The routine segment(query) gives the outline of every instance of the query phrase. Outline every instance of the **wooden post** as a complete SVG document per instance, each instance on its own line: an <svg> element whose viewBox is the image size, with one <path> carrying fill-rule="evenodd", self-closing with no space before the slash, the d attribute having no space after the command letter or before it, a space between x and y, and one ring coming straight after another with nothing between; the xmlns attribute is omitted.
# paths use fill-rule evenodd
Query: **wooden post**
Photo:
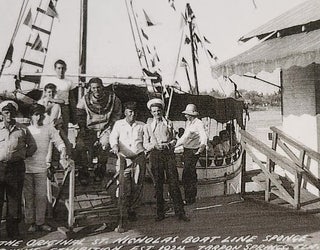
<svg viewBox="0 0 320 250"><path fill-rule="evenodd" d="M271 183L271 182L270 178L266 175L265 192L265 201L269 202L270 200ZM272 161L269 159L267 159L267 170L268 170L271 175L273 171L271 164Z"/></svg>
<svg viewBox="0 0 320 250"><path fill-rule="evenodd" d="M300 197L301 193L300 190L301 192L300 186L301 188L302 174L297 171L295 174L294 192L294 197L295 207L296 209L300 209L301 208Z"/></svg>
<svg viewBox="0 0 320 250"><path fill-rule="evenodd" d="M71 229L73 228L74 220L74 203L75 185L75 166L73 161L70 161L69 165L68 167L70 168L69 181L69 200L68 219L68 225L69 229Z"/></svg>
<svg viewBox="0 0 320 250"><path fill-rule="evenodd" d="M117 232L121 233L125 231L124 228L124 219L123 221L124 215L124 174L124 169L126 162L125 158L119 154L118 153L119 167L120 167L119 172L119 192L118 203L120 215L119 220L118 227L114 230Z"/></svg>

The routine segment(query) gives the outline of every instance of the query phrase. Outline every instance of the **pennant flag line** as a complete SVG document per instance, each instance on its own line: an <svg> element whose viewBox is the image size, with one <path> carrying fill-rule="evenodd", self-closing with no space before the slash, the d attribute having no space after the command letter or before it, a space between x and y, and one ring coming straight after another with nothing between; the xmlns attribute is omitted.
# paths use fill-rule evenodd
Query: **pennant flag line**
<svg viewBox="0 0 320 250"><path fill-rule="evenodd" d="M29 9L29 11L23 23L24 24L30 27L31 29L33 21L31 9Z"/></svg>
<svg viewBox="0 0 320 250"><path fill-rule="evenodd" d="M58 17L58 14L54 5L52 1L53 0L50 0L46 13L47 15L53 17L53 18Z"/></svg>
<svg viewBox="0 0 320 250"><path fill-rule="evenodd" d="M39 34L38 34L32 46L31 45L31 49L39 51L44 52L45 50L43 46L43 44Z"/></svg>
<svg viewBox="0 0 320 250"><path fill-rule="evenodd" d="M147 14L145 10L143 8L143 13L144 13L147 25L148 26L154 26L155 25L154 22L152 22L150 18Z"/></svg>
<svg viewBox="0 0 320 250"><path fill-rule="evenodd" d="M141 29L142 35L143 35L145 39L149 40L148 36L146 35L143 29Z"/></svg>

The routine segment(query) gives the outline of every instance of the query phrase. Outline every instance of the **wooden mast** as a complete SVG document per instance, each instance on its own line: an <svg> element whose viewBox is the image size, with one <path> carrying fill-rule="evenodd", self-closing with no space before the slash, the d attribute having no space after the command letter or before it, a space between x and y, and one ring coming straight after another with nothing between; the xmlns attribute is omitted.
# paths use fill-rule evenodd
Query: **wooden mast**
<svg viewBox="0 0 320 250"><path fill-rule="evenodd" d="M193 66L194 78L195 82L195 86L196 94L199 95L199 91L197 74L196 61L194 49L193 24L193 19L194 17L193 12L191 8L189 3L187 3L186 7L188 15L188 20L190 36L191 44L191 49ZM192 89L191 92L193 92Z"/></svg>
<svg viewBox="0 0 320 250"><path fill-rule="evenodd" d="M81 13L80 22L81 28L80 26L81 31L80 35L79 54L79 68L80 74L86 74L87 56L87 20L88 0L81 0ZM83 88L82 84L80 84L79 91L79 98L82 97L83 93ZM86 78L82 76L79 76L79 83L84 83L86 82Z"/></svg>

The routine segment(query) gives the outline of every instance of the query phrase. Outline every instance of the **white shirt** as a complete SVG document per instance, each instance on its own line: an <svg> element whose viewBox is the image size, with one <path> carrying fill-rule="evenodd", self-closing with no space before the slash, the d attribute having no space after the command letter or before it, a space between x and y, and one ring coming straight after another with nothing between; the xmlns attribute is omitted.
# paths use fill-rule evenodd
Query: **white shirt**
<svg viewBox="0 0 320 250"><path fill-rule="evenodd" d="M114 126L110 135L110 145L112 148L115 144L119 146L119 151L125 155L126 156L133 156L144 151L143 142L143 129L145 124L143 122L137 121L136 121L131 125L124 119L122 119L115 122Z"/></svg>
<svg viewBox="0 0 320 250"><path fill-rule="evenodd" d="M55 84L57 88L57 92L55 96L56 99L62 99L66 105L69 104L69 91L70 91L76 87L77 87L77 84L68 79L60 79L56 77L52 78L50 78L46 79L44 86L49 83L51 83Z"/></svg>
<svg viewBox="0 0 320 250"><path fill-rule="evenodd" d="M196 149L200 147L200 145L207 145L207 136L203 122L197 118L196 118L192 121L187 121L186 124L186 128L184 133L182 137L178 139L176 146L177 147L181 145L183 145L185 149L186 148L192 149Z"/></svg>

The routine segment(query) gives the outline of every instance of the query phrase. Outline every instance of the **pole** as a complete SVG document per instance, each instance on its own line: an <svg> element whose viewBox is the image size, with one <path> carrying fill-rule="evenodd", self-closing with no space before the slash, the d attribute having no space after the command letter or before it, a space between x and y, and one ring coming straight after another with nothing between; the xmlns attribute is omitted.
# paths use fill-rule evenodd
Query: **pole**
<svg viewBox="0 0 320 250"><path fill-rule="evenodd" d="M191 50L192 56L193 68L194 74L195 86L196 94L199 95L199 91L198 82L197 74L196 63L194 49L194 41L192 28L193 24L192 21L192 17L189 22L189 28L191 44ZM191 8L189 3L187 3L187 9Z"/></svg>
<svg viewBox="0 0 320 250"><path fill-rule="evenodd" d="M81 25L80 30L81 28L80 37L80 44L79 53L80 51L79 58L79 66L80 74L86 74L87 56L87 25L88 5L88 0L81 0L81 17L80 21ZM87 78L83 76L79 76L79 94L78 99L82 98L83 92L83 88L84 86L80 83L85 83Z"/></svg>

